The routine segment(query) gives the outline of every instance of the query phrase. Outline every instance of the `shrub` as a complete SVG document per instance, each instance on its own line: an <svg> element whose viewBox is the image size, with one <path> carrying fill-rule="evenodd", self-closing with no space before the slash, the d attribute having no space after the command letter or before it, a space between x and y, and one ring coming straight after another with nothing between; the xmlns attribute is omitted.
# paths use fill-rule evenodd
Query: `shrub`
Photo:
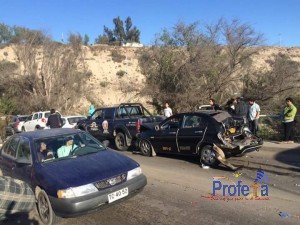
<svg viewBox="0 0 300 225"><path fill-rule="evenodd" d="M121 63L122 61L126 59L126 56L121 54L116 50L112 50L111 53L111 55L113 62Z"/></svg>
<svg viewBox="0 0 300 225"><path fill-rule="evenodd" d="M127 73L125 71L121 70L120 70L115 74L120 78L121 78Z"/></svg>

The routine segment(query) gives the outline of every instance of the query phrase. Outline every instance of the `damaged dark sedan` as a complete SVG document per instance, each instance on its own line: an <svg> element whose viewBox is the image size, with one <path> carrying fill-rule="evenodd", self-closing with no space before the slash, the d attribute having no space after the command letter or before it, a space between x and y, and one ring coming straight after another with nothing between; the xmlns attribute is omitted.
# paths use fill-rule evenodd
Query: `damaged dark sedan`
<svg viewBox="0 0 300 225"><path fill-rule="evenodd" d="M206 111L204 112L193 112L176 114L166 119L160 123L141 127L141 133L138 135L137 146L143 155L150 156L156 153L166 153L188 155L193 155L199 157L201 163L210 166L216 166L221 162L224 164L222 160L232 156L237 156L260 149L264 141L259 137L253 134L244 123L243 119L234 118L228 113L224 111Z"/></svg>

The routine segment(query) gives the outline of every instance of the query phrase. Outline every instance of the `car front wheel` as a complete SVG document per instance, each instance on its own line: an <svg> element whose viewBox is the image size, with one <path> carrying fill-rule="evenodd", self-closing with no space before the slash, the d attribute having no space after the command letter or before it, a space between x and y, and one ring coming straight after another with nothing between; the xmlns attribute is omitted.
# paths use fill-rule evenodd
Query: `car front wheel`
<svg viewBox="0 0 300 225"><path fill-rule="evenodd" d="M213 150L213 146L207 145L201 149L200 159L200 163L207 165L205 166L210 166L214 167L218 165L219 165L220 162L217 159L217 153Z"/></svg>
<svg viewBox="0 0 300 225"><path fill-rule="evenodd" d="M122 133L120 132L116 134L115 140L115 144L118 150L122 151L126 151L128 148L129 147L126 142L125 135Z"/></svg>
<svg viewBox="0 0 300 225"><path fill-rule="evenodd" d="M151 156L152 150L152 146L150 142L146 140L141 140L139 145L141 153L143 154L141 155L147 156Z"/></svg>
<svg viewBox="0 0 300 225"><path fill-rule="evenodd" d="M41 190L38 195L37 203L37 207L40 217L40 218L44 224L49 225L54 225L58 220L59 219L55 214L50 203L48 196L44 190Z"/></svg>

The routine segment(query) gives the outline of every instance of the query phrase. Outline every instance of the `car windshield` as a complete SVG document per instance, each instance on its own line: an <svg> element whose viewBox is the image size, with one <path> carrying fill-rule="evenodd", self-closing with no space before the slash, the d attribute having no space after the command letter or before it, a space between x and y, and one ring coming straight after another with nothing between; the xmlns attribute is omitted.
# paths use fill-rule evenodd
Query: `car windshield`
<svg viewBox="0 0 300 225"><path fill-rule="evenodd" d="M83 156L88 154L92 154L107 149L104 145L87 133L83 132L63 135L59 136L53 136L45 138L35 140L36 155L38 159L41 163L47 162L51 162L60 160L64 159L75 158L78 156Z"/></svg>

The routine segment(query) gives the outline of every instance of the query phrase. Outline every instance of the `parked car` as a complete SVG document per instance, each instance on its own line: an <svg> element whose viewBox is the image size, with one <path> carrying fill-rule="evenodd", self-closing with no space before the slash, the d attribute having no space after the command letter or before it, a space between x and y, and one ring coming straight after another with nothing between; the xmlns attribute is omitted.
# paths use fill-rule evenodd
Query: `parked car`
<svg viewBox="0 0 300 225"><path fill-rule="evenodd" d="M109 107L105 107L96 109L94 113L87 119L81 120L77 123L77 128L87 131L100 140L114 140L117 149L121 151L127 150L136 140L136 136L140 131L140 126L144 124L162 121L164 118L160 116L153 116L142 104L138 103L122 103L119 105Z"/></svg>
<svg viewBox="0 0 300 225"><path fill-rule="evenodd" d="M50 111L43 111L39 112L36 112L32 114L32 115L27 118L22 127L22 131L24 132L37 130L39 129L43 129L47 128L46 125L48 117L51 115ZM60 116L62 115L58 112L55 112Z"/></svg>
<svg viewBox="0 0 300 225"><path fill-rule="evenodd" d="M147 182L146 178L137 162L122 154L109 149L89 134L83 131L68 128L62 129L49 129L15 134L5 142L0 151L0 167L4 175L9 176L27 182L32 188L35 194L37 202L37 208L42 222L48 225L55 223L59 217L72 217L94 211L103 207L109 206L131 197L143 189ZM67 155L62 157L58 157L58 149L71 140L72 144ZM45 144L48 150L51 154L40 161L39 159L40 151Z"/></svg>
<svg viewBox="0 0 300 225"><path fill-rule="evenodd" d="M83 116L62 116L61 118L63 122L63 124L62 128L75 128L76 125L78 121L85 119L87 118Z"/></svg>
<svg viewBox="0 0 300 225"><path fill-rule="evenodd" d="M30 115L15 115L17 116L12 115L10 116L8 116L8 124L5 128L6 134L6 136L9 136L19 132L22 132L22 127L25 121L29 116Z"/></svg>
<svg viewBox="0 0 300 225"><path fill-rule="evenodd" d="M193 112L177 114L170 117L160 123L141 127L141 133L138 135L137 146L143 155L150 156L153 151L160 153L167 153L187 155L191 155L199 157L201 162L209 166L215 166L219 164L219 162L216 158L216 153L213 149L214 144L223 150L226 157L243 154L259 149L262 145L263 141L260 137L253 135L245 125L242 119L233 118L230 114L224 111L200 111L198 112Z"/></svg>

